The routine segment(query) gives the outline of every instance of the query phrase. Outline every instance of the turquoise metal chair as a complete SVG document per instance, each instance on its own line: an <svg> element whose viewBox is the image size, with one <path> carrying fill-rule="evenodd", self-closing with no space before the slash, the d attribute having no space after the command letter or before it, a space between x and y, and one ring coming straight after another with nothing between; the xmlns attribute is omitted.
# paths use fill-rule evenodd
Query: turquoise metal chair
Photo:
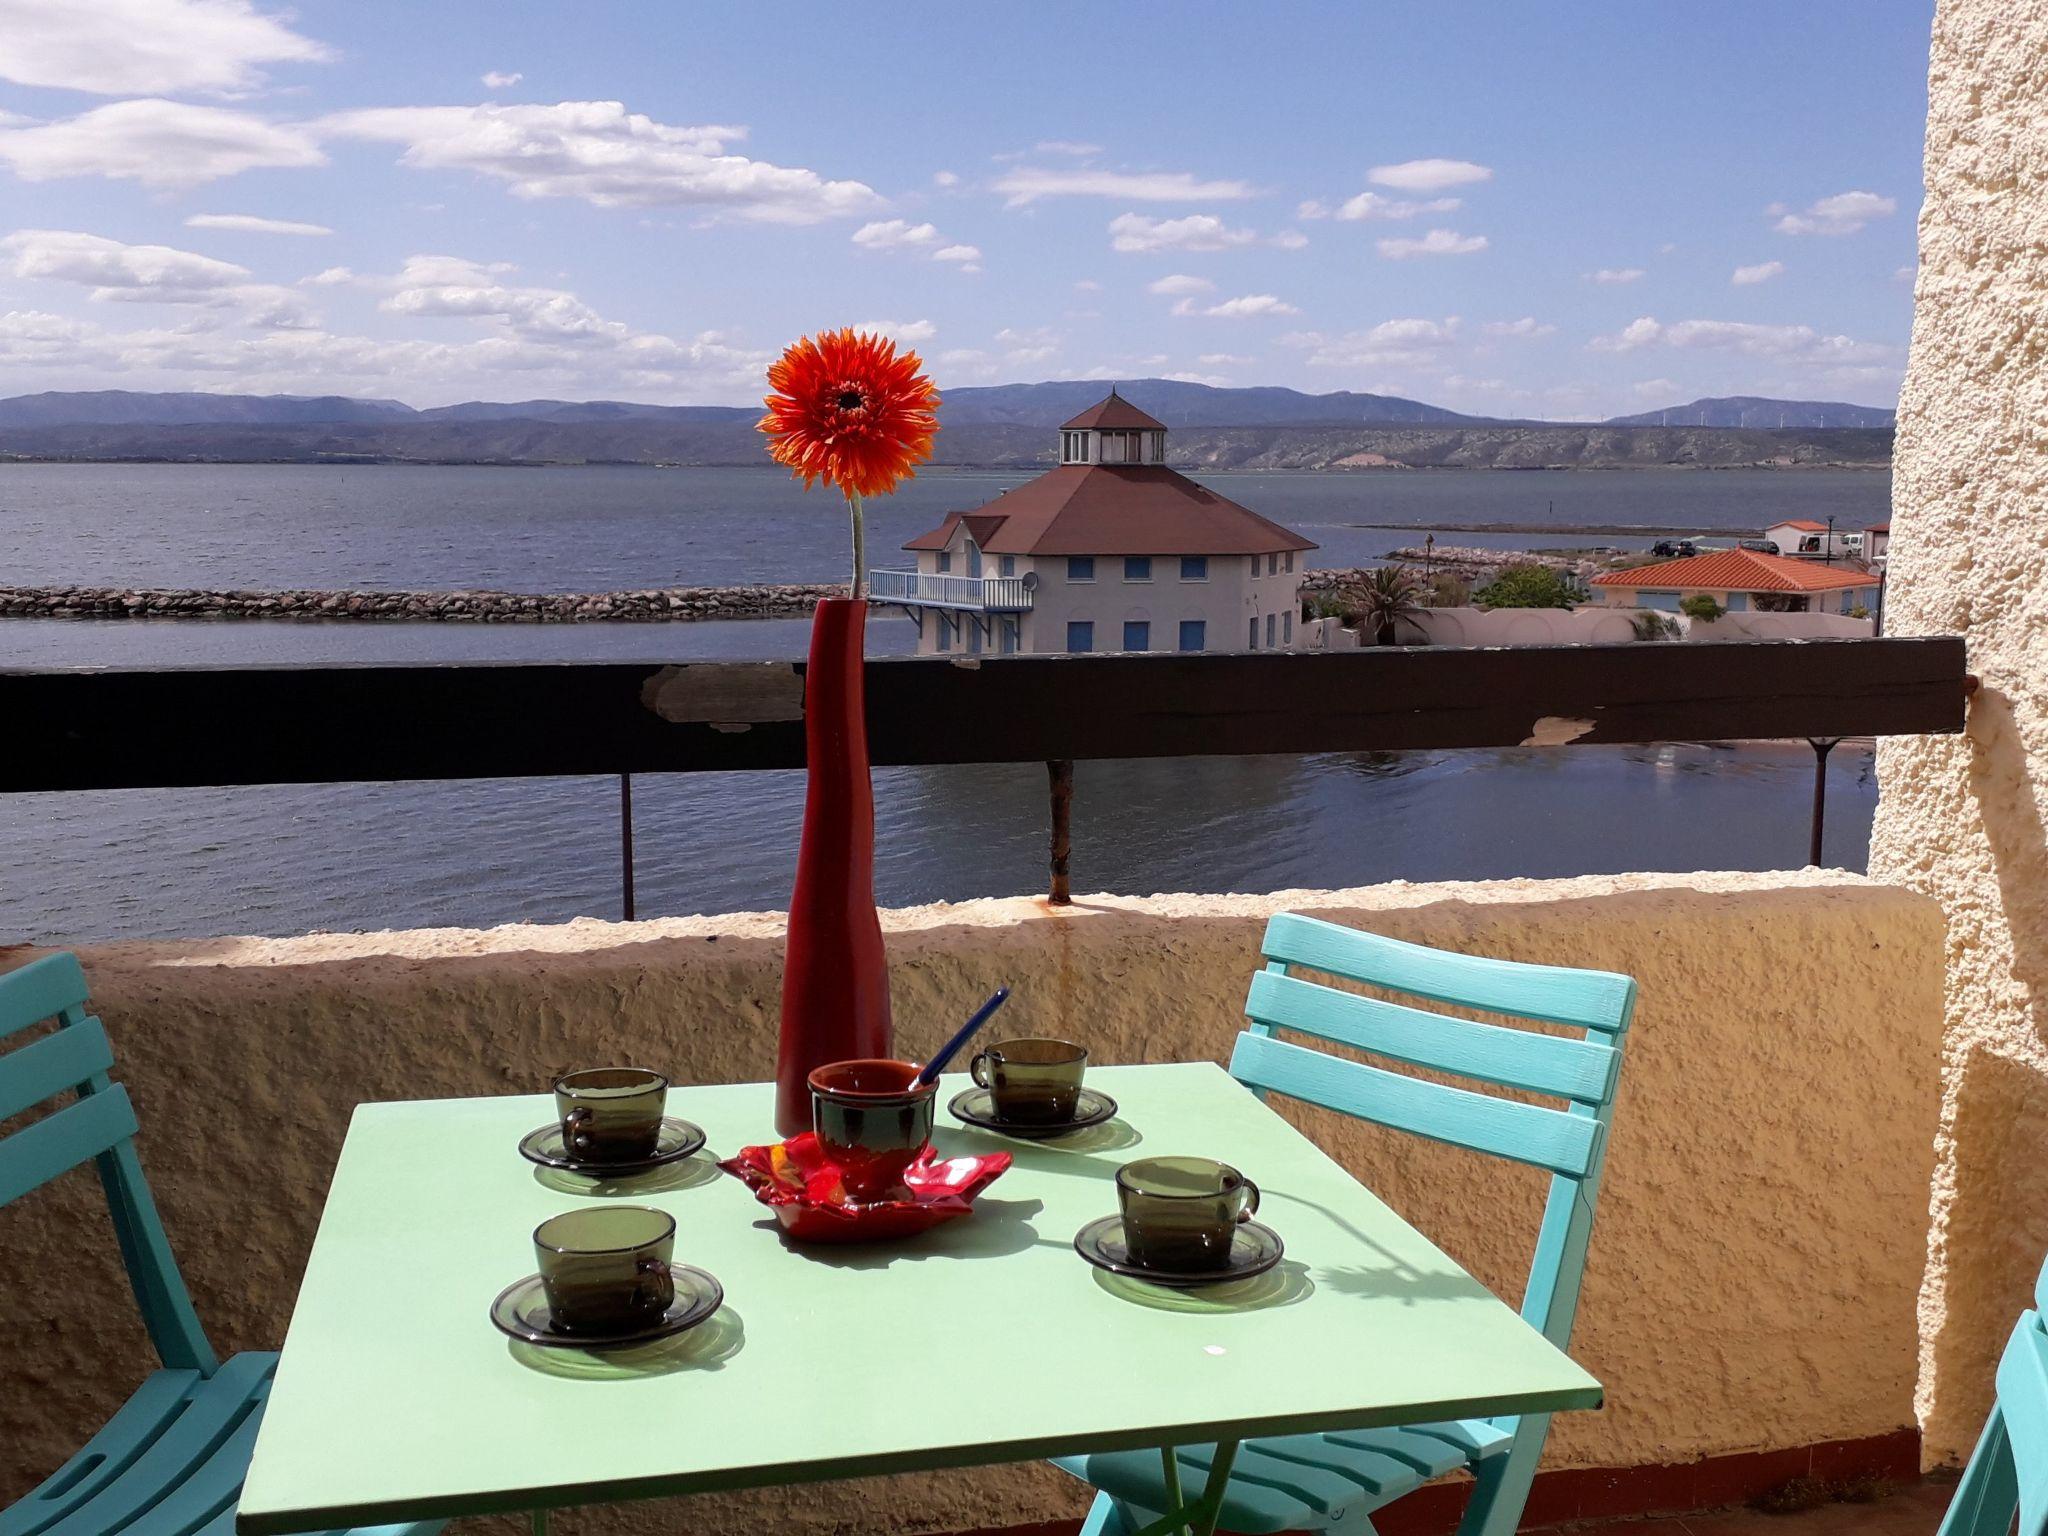
<svg viewBox="0 0 2048 1536"><path fill-rule="evenodd" d="M1501 961L1433 950L1290 913L1272 919L1245 1007L1251 1025L1237 1040L1229 1071L1246 1085L1471 1150L1547 1169L1552 1174L1521 1315L1561 1349L1569 1341L1597 1198L1624 1040L1635 1002L1636 983L1624 975ZM1250 1440L1236 1447L1207 1445L1062 1458L1054 1462L1100 1490L1082 1536L1144 1536L1181 1527L1255 1533L1316 1529L1372 1536L1371 1513L1433 1478L1468 1467L1476 1480L1459 1536L1507 1536L1519 1523L1548 1427L1548 1414ZM1423 1079L1281 1039L1280 1031L1355 1048L1382 1059L1562 1101L1558 1108ZM1574 1029L1570 1037L1452 1017L1319 984L1297 971L1345 978L1408 998ZM1182 1496L1182 1474L1202 1481L1203 1493L1191 1502Z"/></svg>
<svg viewBox="0 0 2048 1536"><path fill-rule="evenodd" d="M2044 1266L2035 1286L2035 1306L2022 1314L1996 1368L1996 1401L1939 1531L1939 1536L2005 1536L2016 1529L2019 1536L2048 1536L2048 1321L2048 1266Z"/></svg>
<svg viewBox="0 0 2048 1536"><path fill-rule="evenodd" d="M24 1498L0 1513L0 1536L232 1536L235 1512L277 1355L245 1352L221 1363L204 1334L169 1246L136 1152L138 1123L125 1087L110 1081L112 1050L101 1021L88 1015L87 984L76 957L67 953L45 957L0 977L0 1044L41 1022L55 1020L56 1028L27 1044L0 1050L0 1123L70 1092L74 1099L0 1138L0 1208L89 1160L95 1164L108 1201L119 1248L152 1343L162 1363L82 1450ZM430 1536L437 1523L376 1528L379 1536Z"/></svg>

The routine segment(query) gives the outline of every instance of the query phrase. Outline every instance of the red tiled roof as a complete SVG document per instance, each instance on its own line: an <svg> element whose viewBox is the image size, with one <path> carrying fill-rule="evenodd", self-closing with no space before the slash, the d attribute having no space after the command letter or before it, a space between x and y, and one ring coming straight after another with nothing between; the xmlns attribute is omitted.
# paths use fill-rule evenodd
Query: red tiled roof
<svg viewBox="0 0 2048 1536"><path fill-rule="evenodd" d="M1877 524L1867 525L1864 531L1867 532L1888 533L1890 524L1886 521Z"/></svg>
<svg viewBox="0 0 2048 1536"><path fill-rule="evenodd" d="M1779 527L1789 527L1805 532L1826 532L1826 524L1817 521L1802 519L1791 519L1770 525L1774 528Z"/></svg>
<svg viewBox="0 0 2048 1536"><path fill-rule="evenodd" d="M1875 585L1872 573L1739 549L1727 550L1606 573L1592 578L1592 585L1665 589L1810 592Z"/></svg>
<svg viewBox="0 0 2048 1536"><path fill-rule="evenodd" d="M1064 424L1062 430L1115 429L1164 429L1164 424L1113 392L1108 397Z"/></svg>
<svg viewBox="0 0 2048 1536"><path fill-rule="evenodd" d="M985 539L977 531L976 542L986 553L1038 555L1221 555L1274 553L1317 548L1313 542L1164 466L1064 466L1057 467L971 512L949 514L939 527L903 545L910 550L943 549L964 517L972 531L986 519L995 523Z"/></svg>

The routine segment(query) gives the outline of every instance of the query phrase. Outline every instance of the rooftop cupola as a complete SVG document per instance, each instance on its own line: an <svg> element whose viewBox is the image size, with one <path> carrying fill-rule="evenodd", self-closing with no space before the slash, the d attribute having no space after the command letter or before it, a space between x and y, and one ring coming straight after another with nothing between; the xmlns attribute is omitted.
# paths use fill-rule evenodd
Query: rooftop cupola
<svg viewBox="0 0 2048 1536"><path fill-rule="evenodd" d="M1118 395L1114 387L1106 398L1063 425L1061 429L1060 458L1061 465L1113 466L1164 465L1167 433L1165 425Z"/></svg>

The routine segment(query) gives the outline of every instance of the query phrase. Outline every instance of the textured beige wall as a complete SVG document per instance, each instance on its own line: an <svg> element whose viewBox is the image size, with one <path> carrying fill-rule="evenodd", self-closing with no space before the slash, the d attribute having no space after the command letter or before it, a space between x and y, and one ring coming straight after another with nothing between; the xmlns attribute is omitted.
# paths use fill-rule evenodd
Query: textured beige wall
<svg viewBox="0 0 2048 1536"><path fill-rule="evenodd" d="M2048 710L2048 4L2041 0L1941 0L1933 34L1919 271L1910 363L1899 411L1886 625L1893 634L1957 632L1967 636L1972 670L1982 679L1966 736L1886 739L1878 755L1881 790L1871 861L1872 875L1908 884L1938 898L1949 918L1944 1098L1927 1277L1923 1293L1921 1406L1930 1460L1966 1455L1990 1399L1993 1361L2048 1247Z"/></svg>
<svg viewBox="0 0 2048 1536"><path fill-rule="evenodd" d="M1009 1023L1084 1039L1107 1061L1227 1056L1263 922L1276 909L1305 910L1457 950L1633 972L1642 986L1575 1352L1610 1388L1606 1411L1560 1418L1549 1465L1629 1465L1886 1433L1912 1422L1918 1293L1936 1106L1943 921L1928 899L1841 874L1633 876L1225 897L1087 898L1057 916L1035 900L984 901L887 915L899 1036L908 1051L927 1049L999 979L1016 985ZM144 1125L143 1156L204 1318L225 1348L271 1347L280 1338L350 1108L363 1099L533 1091L560 1065L623 1057L668 1066L680 1082L754 1079L770 1072L782 920L772 913L656 922L105 946L83 956ZM0 1502L66 1453L136 1376L146 1352L118 1278L95 1181L79 1173L0 1212L0 1286L11 1326L0 1337ZM1518 1296L1540 1207L1537 1176L1311 1111L1290 1111L1337 1156L1503 1294ZM683 1518L706 1529L850 1533L999 1526L1079 1511L1077 1486L1032 1466L703 1500ZM602 1522L651 1529L679 1518L655 1509ZM29 956L0 950L0 970Z"/></svg>

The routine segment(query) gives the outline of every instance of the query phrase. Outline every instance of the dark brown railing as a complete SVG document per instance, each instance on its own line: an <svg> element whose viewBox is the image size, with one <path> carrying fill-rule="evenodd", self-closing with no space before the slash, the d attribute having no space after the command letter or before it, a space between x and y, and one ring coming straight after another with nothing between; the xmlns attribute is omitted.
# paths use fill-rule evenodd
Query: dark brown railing
<svg viewBox="0 0 2048 1536"><path fill-rule="evenodd" d="M1084 759L1380 751L1757 739L1806 739L1817 753L1812 856L1818 863L1827 751L1842 737L1961 731L1970 682L1961 638L1937 638L1483 648L1378 648L1336 653L874 660L866 668L870 744L876 765L1047 762L1050 773L1053 899L1064 900L1073 761ZM801 768L804 764L802 662L612 662L127 669L0 669L0 792L617 774L620 778L624 911L632 914L632 774Z"/></svg>

